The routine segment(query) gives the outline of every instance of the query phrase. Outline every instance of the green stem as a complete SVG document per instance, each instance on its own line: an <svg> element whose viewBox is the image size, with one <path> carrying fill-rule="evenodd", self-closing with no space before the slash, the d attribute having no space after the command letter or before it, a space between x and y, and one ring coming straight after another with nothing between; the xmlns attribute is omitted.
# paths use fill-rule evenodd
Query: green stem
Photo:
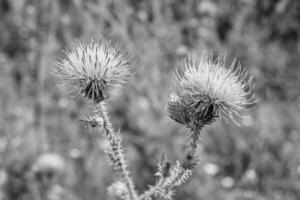
<svg viewBox="0 0 300 200"><path fill-rule="evenodd" d="M129 173L125 160L125 156L123 152L121 149L120 139L117 134L113 129L112 125L108 116L104 103L98 103L100 104L95 104L97 113L99 113L103 119L103 126L105 135L108 140L114 155L115 155L116 159L113 161L115 166L119 167L115 168L120 174L123 180L124 180L128 190L129 199L132 200L136 200L137 198L137 194L135 190L135 187ZM119 149L116 149L115 147L116 143L120 145Z"/></svg>
<svg viewBox="0 0 300 200"><path fill-rule="evenodd" d="M188 177L192 170L196 165L197 161L193 159L196 159L196 149L197 149L200 137L200 129L202 128L198 128L194 130L193 130L191 135L191 139L188 145L186 146L185 151L188 152L193 160L190 160L186 158L187 154L181 161L181 164L177 166L175 173L173 173L170 176L158 181L157 183L148 190L141 195L139 196L138 200L143 200L150 197L158 194L159 195L163 196L163 193L171 189L176 186L177 182L181 180L185 177ZM193 167L187 167L185 168L183 163L187 162L187 160L190 164L188 165Z"/></svg>
<svg viewBox="0 0 300 200"><path fill-rule="evenodd" d="M196 128L197 129L193 130L191 137L191 140L189 144L186 148L190 150L193 154L194 156L196 149L197 149L200 138L200 128Z"/></svg>
<svg viewBox="0 0 300 200"><path fill-rule="evenodd" d="M163 183L164 183L163 179L160 179L156 184L142 194L138 197L138 200L143 200L147 198L149 198L157 193L157 190L158 192L161 188Z"/></svg>

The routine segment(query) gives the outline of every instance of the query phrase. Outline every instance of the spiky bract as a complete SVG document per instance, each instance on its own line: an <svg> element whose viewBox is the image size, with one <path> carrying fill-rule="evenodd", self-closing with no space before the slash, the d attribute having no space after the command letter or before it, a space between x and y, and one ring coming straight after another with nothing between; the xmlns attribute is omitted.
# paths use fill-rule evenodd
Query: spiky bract
<svg viewBox="0 0 300 200"><path fill-rule="evenodd" d="M65 57L58 61L54 70L54 74L61 78L63 80L63 84L71 95L75 96L81 94L86 97L93 100L96 104L106 99L111 95L111 91L121 84L127 81L130 75L130 70L132 67L132 63L126 54L119 48L114 46L109 42L91 40L86 42L77 42L69 49L65 50Z"/></svg>
<svg viewBox="0 0 300 200"><path fill-rule="evenodd" d="M226 67L225 62L225 55L221 54L215 59L213 59L213 53L204 51L199 58L190 56L182 62L182 67L176 71L174 88L171 93L168 105L168 111L171 118L178 122L186 125L194 130L202 128L204 125L212 123L218 117L224 118L227 122L230 119L239 125L238 119L243 116L243 112L253 106L256 100L253 91L252 78L245 69L241 69L240 64L236 64L235 59L229 67Z"/></svg>

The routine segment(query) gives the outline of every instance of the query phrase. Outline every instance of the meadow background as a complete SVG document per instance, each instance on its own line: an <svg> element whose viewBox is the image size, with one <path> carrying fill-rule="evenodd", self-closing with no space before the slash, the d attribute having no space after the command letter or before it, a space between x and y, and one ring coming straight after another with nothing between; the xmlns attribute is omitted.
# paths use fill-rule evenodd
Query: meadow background
<svg viewBox="0 0 300 200"><path fill-rule="evenodd" d="M198 200L300 200L300 67L300 0L294 0L146 0L20 0L14 1L0 0L0 172L7 175L3 184L11 184L3 192L16 193L15 200L22 199L28 190L23 178L36 158L44 152L54 152L62 156L66 161L68 168L60 184L81 199L91 200L98 199L107 199L106 189L116 178L107 162L103 150L105 143L99 135L78 122L78 118L90 109L88 102L80 98L74 99L67 96L65 90L57 86L57 79L49 73L58 57L62 56L62 50L77 40L85 40L93 36L105 38L119 44L133 56L136 62L135 72L128 84L108 101L114 127L121 129L132 175L140 192L155 181L156 162L164 151L172 162L181 157L188 130L170 119L167 115L166 108L173 71L178 66L178 62L192 51L211 50L217 53L227 53L228 64L236 57L245 68L254 76L256 84L255 92L259 102L249 118L243 121L241 127L219 121L207 128L203 134L201 152L201 161L190 182L179 188L174 199Z"/></svg>

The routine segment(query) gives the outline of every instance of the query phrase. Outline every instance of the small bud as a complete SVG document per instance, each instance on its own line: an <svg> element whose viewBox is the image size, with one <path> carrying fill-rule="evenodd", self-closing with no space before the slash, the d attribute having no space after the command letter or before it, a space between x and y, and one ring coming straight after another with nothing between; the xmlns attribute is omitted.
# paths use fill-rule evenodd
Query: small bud
<svg viewBox="0 0 300 200"><path fill-rule="evenodd" d="M160 160L158 164L158 172L156 174L157 176L162 177L167 177L169 175L170 167L171 169L171 164L167 159L167 158L164 153L163 153Z"/></svg>
<svg viewBox="0 0 300 200"><path fill-rule="evenodd" d="M184 158L181 162L181 166L185 169L187 170L191 170L195 168L197 166L199 159L196 155L189 151L187 151L184 156Z"/></svg>

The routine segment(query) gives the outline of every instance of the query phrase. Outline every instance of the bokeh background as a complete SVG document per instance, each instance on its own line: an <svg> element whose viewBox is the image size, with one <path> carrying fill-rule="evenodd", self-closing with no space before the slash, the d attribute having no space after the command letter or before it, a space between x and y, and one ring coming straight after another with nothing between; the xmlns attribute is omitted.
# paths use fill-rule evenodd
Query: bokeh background
<svg viewBox="0 0 300 200"><path fill-rule="evenodd" d="M26 177L36 159L46 152L56 153L64 159L66 164L65 173L59 177L59 184L79 199L108 199L106 188L117 179L108 163L103 150L106 144L96 131L87 128L76 120L91 109L89 103L81 98L74 99L67 96L65 90L57 86L57 79L51 75L50 71L58 57L62 56L62 50L77 40L85 40L93 36L105 38L119 44L131 54L136 61L135 72L130 81L109 102L110 113L115 128L121 128L129 164L138 190L142 191L155 182L156 163L163 151L172 162L181 157L188 130L170 119L167 115L166 108L173 71L178 66L178 62L192 51L211 50L217 53L227 53L228 64L236 57L245 68L254 76L256 84L255 91L259 103L249 117L242 122L243 126L239 127L219 121L207 128L203 134L201 150L201 161L190 182L177 189L174 199L198 200L300 200L300 67L300 0L294 0L136 0L19 0L15 1L0 0L0 172L1 198L14 199L31 199Z"/></svg>

